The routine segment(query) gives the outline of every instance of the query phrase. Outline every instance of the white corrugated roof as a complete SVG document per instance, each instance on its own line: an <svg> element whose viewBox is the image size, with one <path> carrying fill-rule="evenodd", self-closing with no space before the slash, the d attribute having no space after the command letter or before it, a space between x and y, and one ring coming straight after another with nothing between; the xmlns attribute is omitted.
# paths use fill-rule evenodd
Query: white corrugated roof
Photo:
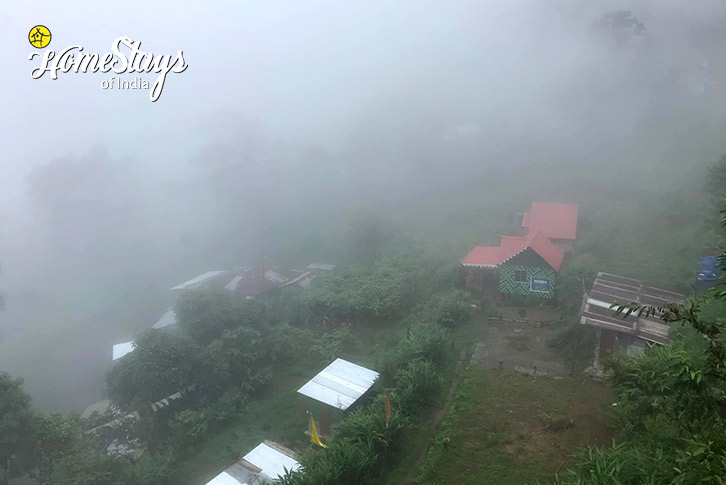
<svg viewBox="0 0 726 485"><path fill-rule="evenodd" d="M166 311L152 327L154 329L158 329L166 327L171 325L175 325L177 323L176 318L175 310L171 309Z"/></svg>
<svg viewBox="0 0 726 485"><path fill-rule="evenodd" d="M336 265L324 263L310 263L306 268L311 270L315 269L319 269L325 271L332 271L336 266Z"/></svg>
<svg viewBox="0 0 726 485"><path fill-rule="evenodd" d="M316 276L312 271L304 272L295 278L288 281L280 286L281 288L296 284L304 288L307 288Z"/></svg>
<svg viewBox="0 0 726 485"><path fill-rule="evenodd" d="M269 445L273 442L262 442L240 460L229 467L205 485L250 485L263 483L277 482L280 476L284 475L285 470L296 470L300 468L300 464L291 456Z"/></svg>
<svg viewBox="0 0 726 485"><path fill-rule="evenodd" d="M244 277L244 275L236 275L225 287L225 289L232 291L236 291L238 286L240 282Z"/></svg>
<svg viewBox="0 0 726 485"><path fill-rule="evenodd" d="M226 272L227 271L220 270L216 271L210 271L200 275L185 282L181 284L171 288L171 290L175 290L190 289L195 288L201 285L207 281Z"/></svg>
<svg viewBox="0 0 726 485"><path fill-rule="evenodd" d="M346 410L364 394L373 385L379 374L376 372L342 359L338 358L300 388L297 392L324 403L342 410Z"/></svg>
<svg viewBox="0 0 726 485"><path fill-rule="evenodd" d="M121 343L113 346L112 356L112 360L116 360L126 355L131 352L135 349L133 340L129 342Z"/></svg>
<svg viewBox="0 0 726 485"><path fill-rule="evenodd" d="M273 270L267 270L264 274L265 278L271 282L280 284L284 283L289 280L288 279L288 278Z"/></svg>
<svg viewBox="0 0 726 485"><path fill-rule="evenodd" d="M285 469L290 470L297 470L301 465L293 458L264 443L260 444L242 458L255 466L261 469L261 478L269 480L276 480L281 476L285 474Z"/></svg>

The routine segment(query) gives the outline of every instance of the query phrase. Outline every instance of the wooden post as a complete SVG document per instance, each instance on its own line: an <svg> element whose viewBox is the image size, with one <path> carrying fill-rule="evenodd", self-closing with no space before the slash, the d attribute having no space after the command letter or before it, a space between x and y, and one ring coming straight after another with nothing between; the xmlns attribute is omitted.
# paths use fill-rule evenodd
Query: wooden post
<svg viewBox="0 0 726 485"><path fill-rule="evenodd" d="M593 365L593 373L596 374L599 372L599 359L601 344L601 337L602 331L599 327L596 330L596 341L594 358Z"/></svg>
<svg viewBox="0 0 726 485"><path fill-rule="evenodd" d="M330 436L331 432L331 419L330 406L321 403L320 424L320 434L324 436Z"/></svg>

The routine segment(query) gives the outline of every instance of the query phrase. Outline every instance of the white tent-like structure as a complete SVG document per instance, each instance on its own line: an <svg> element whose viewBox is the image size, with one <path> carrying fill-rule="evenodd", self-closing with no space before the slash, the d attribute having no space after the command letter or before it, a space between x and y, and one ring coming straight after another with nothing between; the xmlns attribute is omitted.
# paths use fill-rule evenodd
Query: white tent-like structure
<svg viewBox="0 0 726 485"><path fill-rule="evenodd" d="M176 316L174 309L170 309L166 311L152 327L154 329L159 329L174 325L177 323Z"/></svg>
<svg viewBox="0 0 726 485"><path fill-rule="evenodd" d="M295 460L292 452L278 444L270 441L261 443L242 458L209 481L206 485L254 485L264 483L274 483L278 481L279 477L285 474L286 470L296 470L300 468L300 464Z"/></svg>
<svg viewBox="0 0 726 485"><path fill-rule="evenodd" d="M171 288L171 290L187 290L197 288L203 285L209 281L227 272L219 269L215 271L209 271Z"/></svg>
<svg viewBox="0 0 726 485"><path fill-rule="evenodd" d="M328 405L345 411L372 387L379 374L371 370L345 360L337 358L296 392Z"/></svg>
<svg viewBox="0 0 726 485"><path fill-rule="evenodd" d="M113 346L112 355L112 360L114 361L119 359L131 352L135 349L133 341L117 344Z"/></svg>

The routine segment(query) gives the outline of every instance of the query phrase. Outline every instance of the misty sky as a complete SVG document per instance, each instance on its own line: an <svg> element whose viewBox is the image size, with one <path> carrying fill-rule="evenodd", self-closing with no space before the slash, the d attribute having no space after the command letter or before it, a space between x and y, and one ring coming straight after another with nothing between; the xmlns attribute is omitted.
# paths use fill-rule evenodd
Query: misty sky
<svg viewBox="0 0 726 485"><path fill-rule="evenodd" d="M471 179L522 166L597 167L592 176L601 176L617 162L644 170L687 156L706 162L726 148L716 141L724 98L687 96L706 82L718 87L726 70L726 8L720 1L576 1L478 1L266 2L153 2L122 8L106 2L11 2L0 9L0 55L4 61L1 93L3 156L0 161L0 241L6 281L25 271L13 256L13 247L32 252L37 230L57 219L53 206L63 202L64 180L76 183L84 165L96 156L109 166L81 181L98 190L89 198L80 183L77 204L88 206L104 199L103 177L133 180L135 185L118 204L136 204L135 211L172 221L167 207L184 205L217 207L238 202L222 198L221 181L291 176L317 178L322 185L325 174L341 174L358 182L361 197L380 201L379 192L426 192L430 186L456 186L461 180L440 178L463 172ZM112 40L123 35L142 42L141 51L172 55L182 49L188 68L184 73L168 73L162 97L152 104L146 90L101 89L101 82L114 73L59 73L59 80L29 77L38 60L29 61L28 29L35 24L44 24L53 32L52 50L81 44L87 52L109 53ZM606 12L625 8L646 25L647 37L620 50L592 36L592 24ZM229 177L224 166L236 164L258 165ZM250 207L254 187L236 188ZM139 76L152 82L156 74L125 74L126 80ZM191 228L200 226L191 216L185 223ZM199 210L196 218L209 220L209 214Z"/></svg>
<svg viewBox="0 0 726 485"><path fill-rule="evenodd" d="M541 94L569 84L575 75L590 68L581 41L593 18L607 9L589 2L382 1L364 2L150 2L122 7L106 2L22 2L5 2L0 13L1 54L4 61L1 99L3 146L0 189L4 212L23 191L23 178L29 168L60 156L84 154L93 145L102 145L115 154L139 157L149 172L173 170L212 137L232 136L237 118L259 120L272 138L337 147L355 125L371 111L387 104L415 100L423 103L422 110L434 109L455 114L454 124L478 123L495 113L498 118L511 109L519 117L525 101L534 99L546 103ZM58 80L30 80L29 71L37 63L26 56L34 50L27 42L28 28L40 22L53 31L52 49L79 44L88 52L109 52L111 41L121 35L142 41L142 49L164 54L183 50L189 67L184 74L169 74L162 98L151 104L145 91L104 91L99 87L106 74L62 74ZM708 24L724 17L720 2L640 2L608 1L607 10L630 8L664 43L666 35L681 39L684 22L674 23L673 18L693 17ZM525 110L535 117L551 114L545 105ZM460 94L478 92L476 99ZM689 51L681 44L677 54ZM659 23L669 30L658 33ZM566 121L551 119L555 126Z"/></svg>

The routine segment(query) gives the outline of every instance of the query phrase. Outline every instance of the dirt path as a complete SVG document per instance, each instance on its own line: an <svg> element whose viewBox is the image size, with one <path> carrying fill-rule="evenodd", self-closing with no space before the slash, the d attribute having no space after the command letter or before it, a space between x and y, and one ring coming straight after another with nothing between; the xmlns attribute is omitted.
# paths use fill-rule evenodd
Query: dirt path
<svg viewBox="0 0 726 485"><path fill-rule="evenodd" d="M448 412L453 401L459 377L461 373L462 363L465 359L467 354L466 347L461 352L452 378L452 382L448 391L443 407L436 410L431 417L434 424L432 428L436 432L441 421ZM412 483L416 476L418 471L427 457L429 446L426 446L403 478L398 481L398 485L408 485Z"/></svg>

